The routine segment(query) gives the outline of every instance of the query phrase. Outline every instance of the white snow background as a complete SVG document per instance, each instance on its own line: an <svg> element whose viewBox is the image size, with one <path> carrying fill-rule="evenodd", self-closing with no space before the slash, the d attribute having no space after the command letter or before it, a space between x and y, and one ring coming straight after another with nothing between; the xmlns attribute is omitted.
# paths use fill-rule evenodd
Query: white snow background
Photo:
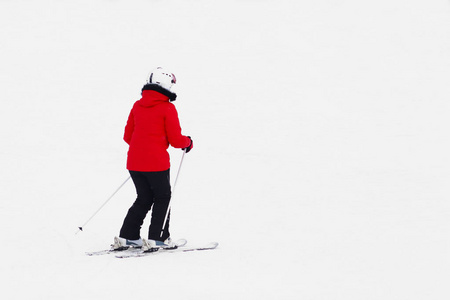
<svg viewBox="0 0 450 300"><path fill-rule="evenodd" d="M450 1L389 0L371 1L346 0L214 1L121 1L15 1L1 0L0 5L0 169L1 291L3 299L308 299L450 299L450 184ZM77 227L82 225L129 175L125 168L127 146L122 139L126 119L150 69L160 64L177 74L177 107L184 134L193 136L194 148L185 158L173 199L171 231L173 238L187 238L192 246L218 240L220 247L213 251L189 253L164 253L137 259L116 259L113 255L89 257L84 252L108 248L119 229L128 208L136 198L133 184L129 181L78 235ZM172 180L178 167L182 152L172 149ZM147 235L148 219L141 233Z"/></svg>

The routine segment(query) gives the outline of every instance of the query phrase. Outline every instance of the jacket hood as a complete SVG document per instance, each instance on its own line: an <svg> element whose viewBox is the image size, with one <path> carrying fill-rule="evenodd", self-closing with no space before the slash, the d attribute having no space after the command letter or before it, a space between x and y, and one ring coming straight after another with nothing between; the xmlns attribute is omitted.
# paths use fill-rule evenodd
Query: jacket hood
<svg viewBox="0 0 450 300"><path fill-rule="evenodd" d="M142 91L142 97L139 101L139 104L146 107L150 107L160 103L169 101L171 102L176 100L177 95L168 90L163 88L159 85L155 84L147 84L143 86Z"/></svg>

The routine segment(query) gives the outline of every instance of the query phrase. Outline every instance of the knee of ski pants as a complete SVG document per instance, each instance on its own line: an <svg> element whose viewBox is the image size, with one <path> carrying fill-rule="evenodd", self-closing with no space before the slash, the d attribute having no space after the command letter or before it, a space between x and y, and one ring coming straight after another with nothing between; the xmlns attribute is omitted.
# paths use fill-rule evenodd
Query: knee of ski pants
<svg viewBox="0 0 450 300"><path fill-rule="evenodd" d="M153 200L154 199L146 197L148 198L139 197L138 195L138 197L133 204L133 207L139 210L148 211L150 210L153 204Z"/></svg>

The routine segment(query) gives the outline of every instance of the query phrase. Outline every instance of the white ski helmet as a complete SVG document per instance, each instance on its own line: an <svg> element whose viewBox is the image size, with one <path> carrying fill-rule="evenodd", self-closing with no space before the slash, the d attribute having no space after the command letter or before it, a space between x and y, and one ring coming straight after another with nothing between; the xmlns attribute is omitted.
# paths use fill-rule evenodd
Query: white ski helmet
<svg viewBox="0 0 450 300"><path fill-rule="evenodd" d="M164 70L162 67L159 67L151 71L147 81L147 83L150 83L157 84L166 89L170 91L172 87L176 82L176 78L174 74Z"/></svg>

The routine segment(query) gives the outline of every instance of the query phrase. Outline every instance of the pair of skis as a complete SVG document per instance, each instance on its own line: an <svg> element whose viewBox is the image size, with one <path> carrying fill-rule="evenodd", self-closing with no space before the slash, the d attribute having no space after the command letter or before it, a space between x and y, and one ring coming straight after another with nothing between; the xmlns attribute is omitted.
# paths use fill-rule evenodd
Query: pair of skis
<svg viewBox="0 0 450 300"><path fill-rule="evenodd" d="M126 249L114 250L115 249L97 251L91 252L86 252L86 255L90 256L94 256L110 254L116 254L115 257L118 258L125 258L142 257L147 256L154 255L158 253L168 252L172 253L177 252L190 252L216 249L218 246L218 242L212 242L201 247L184 247L187 243L187 239L181 239L175 242L177 248L161 248L151 249L151 251L144 251L139 248L135 248L131 247Z"/></svg>

